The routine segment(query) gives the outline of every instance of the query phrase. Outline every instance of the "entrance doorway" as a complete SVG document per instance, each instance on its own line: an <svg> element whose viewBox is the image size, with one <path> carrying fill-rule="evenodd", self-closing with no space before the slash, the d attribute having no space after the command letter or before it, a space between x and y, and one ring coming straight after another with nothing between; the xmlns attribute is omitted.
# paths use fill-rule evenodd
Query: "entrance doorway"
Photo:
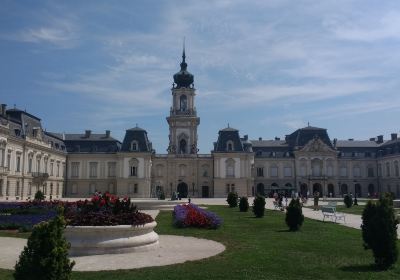
<svg viewBox="0 0 400 280"><path fill-rule="evenodd" d="M375 191L374 186L373 184L369 184L368 188L368 192L370 197L374 197L375 195Z"/></svg>
<svg viewBox="0 0 400 280"><path fill-rule="evenodd" d="M264 196L265 196L264 188L264 184L263 183L259 183L258 185L257 183L257 194Z"/></svg>
<svg viewBox="0 0 400 280"><path fill-rule="evenodd" d="M336 196L335 195L334 189L334 185L332 184L328 184L328 195L332 197Z"/></svg>
<svg viewBox="0 0 400 280"><path fill-rule="evenodd" d="M202 186L202 197L204 198L208 198L209 196L209 187L207 186Z"/></svg>
<svg viewBox="0 0 400 280"><path fill-rule="evenodd" d="M356 197L361 197L362 195L361 189L361 185L359 184L355 184L355 193Z"/></svg>
<svg viewBox="0 0 400 280"><path fill-rule="evenodd" d="M188 194L188 185L186 183L182 182L180 183L179 183L177 187L177 191L179 194L179 198L187 198Z"/></svg>
<svg viewBox="0 0 400 280"><path fill-rule="evenodd" d="M341 193L343 197L345 195L348 194L348 188L347 184L342 184L341 187Z"/></svg>
<svg viewBox="0 0 400 280"><path fill-rule="evenodd" d="M307 195L308 188L307 184L303 183L302 185L301 183L300 189L301 195L304 197L308 196Z"/></svg>
<svg viewBox="0 0 400 280"><path fill-rule="evenodd" d="M317 191L319 193L319 197L322 197L323 195L322 188L321 184L317 183L313 184L313 193L314 195Z"/></svg>

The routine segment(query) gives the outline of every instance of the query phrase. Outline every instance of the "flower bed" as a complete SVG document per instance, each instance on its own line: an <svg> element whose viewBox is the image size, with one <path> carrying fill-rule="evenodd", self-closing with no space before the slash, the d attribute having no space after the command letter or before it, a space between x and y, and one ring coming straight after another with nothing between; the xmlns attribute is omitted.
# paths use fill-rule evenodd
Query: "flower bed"
<svg viewBox="0 0 400 280"><path fill-rule="evenodd" d="M129 198L125 198L121 199L114 195L108 193L94 195L91 200L78 201L74 203L68 203L64 204L64 215L66 219L67 225L74 226L105 226L128 225L138 226L153 222L154 221L150 215L137 211L136 206L133 206Z"/></svg>
<svg viewBox="0 0 400 280"><path fill-rule="evenodd" d="M195 227L202 228L215 229L222 225L222 219L212 212L203 209L194 204L181 204L183 205L178 205L174 207L173 215L174 219L174 225L178 227Z"/></svg>
<svg viewBox="0 0 400 280"><path fill-rule="evenodd" d="M29 201L27 202L6 202L0 203L0 230L14 230L27 231L31 230L33 226L43 221L48 221L56 216L56 209L60 202L37 202Z"/></svg>

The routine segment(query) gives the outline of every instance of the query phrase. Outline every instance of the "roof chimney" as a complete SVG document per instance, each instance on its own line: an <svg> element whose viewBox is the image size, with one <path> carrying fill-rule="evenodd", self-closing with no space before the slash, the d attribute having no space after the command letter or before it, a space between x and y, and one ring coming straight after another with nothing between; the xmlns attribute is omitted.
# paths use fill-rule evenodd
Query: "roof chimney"
<svg viewBox="0 0 400 280"><path fill-rule="evenodd" d="M262 141L262 137L259 137L259 141Z"/></svg>
<svg viewBox="0 0 400 280"><path fill-rule="evenodd" d="M2 116L6 116L7 105L5 104L1 104L1 112Z"/></svg>
<svg viewBox="0 0 400 280"><path fill-rule="evenodd" d="M375 141L375 137L371 138L370 137L369 141Z"/></svg>
<svg viewBox="0 0 400 280"><path fill-rule="evenodd" d="M248 135L244 135L244 140L247 141L248 139Z"/></svg>
<svg viewBox="0 0 400 280"><path fill-rule="evenodd" d="M348 141L354 141L354 139L353 138L349 138Z"/></svg>
<svg viewBox="0 0 400 280"><path fill-rule="evenodd" d="M106 130L106 134L105 132L106 138L108 138L110 137L110 130Z"/></svg>
<svg viewBox="0 0 400 280"><path fill-rule="evenodd" d="M383 143L383 135L378 135L377 138L377 143Z"/></svg>
<svg viewBox="0 0 400 280"><path fill-rule="evenodd" d="M275 137L275 140L278 141L281 139L279 137Z"/></svg>
<svg viewBox="0 0 400 280"><path fill-rule="evenodd" d="M85 138L90 138L91 132L91 130L85 130Z"/></svg>
<svg viewBox="0 0 400 280"><path fill-rule="evenodd" d="M391 140L396 140L397 138L397 133L392 133L391 136Z"/></svg>

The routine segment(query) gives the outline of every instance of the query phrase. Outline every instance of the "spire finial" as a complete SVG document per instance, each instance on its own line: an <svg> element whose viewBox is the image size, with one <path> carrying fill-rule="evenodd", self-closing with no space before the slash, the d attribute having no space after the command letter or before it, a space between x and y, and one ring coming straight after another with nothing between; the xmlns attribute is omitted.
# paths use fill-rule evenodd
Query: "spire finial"
<svg viewBox="0 0 400 280"><path fill-rule="evenodd" d="M230 127L229 122L227 125L229 129Z"/></svg>
<svg viewBox="0 0 400 280"><path fill-rule="evenodd" d="M181 62L185 63L185 57L186 59L185 50L185 37L184 35L183 42L183 52L182 57L183 61Z"/></svg>
<svg viewBox="0 0 400 280"><path fill-rule="evenodd" d="M308 126L309 128L310 124L308 121Z"/></svg>
<svg viewBox="0 0 400 280"><path fill-rule="evenodd" d="M136 128L138 128L138 123L136 123Z"/></svg>

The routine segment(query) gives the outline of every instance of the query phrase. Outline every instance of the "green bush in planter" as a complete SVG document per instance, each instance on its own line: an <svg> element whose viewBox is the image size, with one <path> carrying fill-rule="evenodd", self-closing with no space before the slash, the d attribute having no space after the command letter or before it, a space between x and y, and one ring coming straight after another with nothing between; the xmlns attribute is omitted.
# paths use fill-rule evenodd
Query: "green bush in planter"
<svg viewBox="0 0 400 280"><path fill-rule="evenodd" d="M254 198L253 205L253 212L257 218L260 218L264 216L265 207L266 201L265 203L265 198L262 196L258 195Z"/></svg>
<svg viewBox="0 0 400 280"><path fill-rule="evenodd" d="M58 216L49 222L42 222L34 227L31 235L15 266L14 279L19 280L37 279L46 280L67 280L71 278L71 271L75 263L70 261L68 257L68 251L69 245L63 235L63 232L66 224L60 209Z"/></svg>
<svg viewBox="0 0 400 280"><path fill-rule="evenodd" d="M43 195L42 191L39 190L35 193L34 200L40 201L44 200L44 193Z"/></svg>
<svg viewBox="0 0 400 280"><path fill-rule="evenodd" d="M229 192L227 198L227 200L226 200L231 208L239 206L238 205L238 194L235 192Z"/></svg>
<svg viewBox="0 0 400 280"><path fill-rule="evenodd" d="M378 268L385 270L389 268L394 264L395 264L398 258L397 237L397 224L399 223L395 217L392 201L391 201L390 197L383 195L378 202L369 201L365 207L362 216L362 223L361 227L364 244L363 243L365 249L371 249L373 252L375 263Z"/></svg>
<svg viewBox="0 0 400 280"><path fill-rule="evenodd" d="M347 208L350 208L352 206L353 202L351 197L347 194L344 196L344 203Z"/></svg>
<svg viewBox="0 0 400 280"><path fill-rule="evenodd" d="M239 206L240 212L247 212L249 208L248 198L246 197L241 197L239 202Z"/></svg>
<svg viewBox="0 0 400 280"><path fill-rule="evenodd" d="M285 220L287 225L288 225L290 231L295 231L299 230L304 220L304 216L302 213L302 209L301 204L299 199L292 199L287 208L286 216Z"/></svg>

